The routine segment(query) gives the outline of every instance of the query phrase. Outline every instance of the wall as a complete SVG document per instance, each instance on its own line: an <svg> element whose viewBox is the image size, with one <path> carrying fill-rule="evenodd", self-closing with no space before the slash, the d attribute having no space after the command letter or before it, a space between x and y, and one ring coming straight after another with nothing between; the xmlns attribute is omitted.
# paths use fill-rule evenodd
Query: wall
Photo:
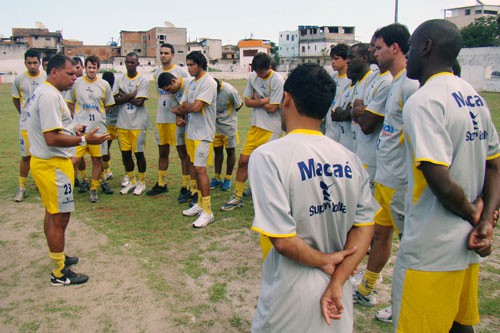
<svg viewBox="0 0 500 333"><path fill-rule="evenodd" d="M500 71L500 47L483 47L479 48L466 48L462 49L458 57L458 59L462 68L462 78L469 82L477 91L485 91L500 92L500 78L492 78L490 74L494 71Z"/></svg>

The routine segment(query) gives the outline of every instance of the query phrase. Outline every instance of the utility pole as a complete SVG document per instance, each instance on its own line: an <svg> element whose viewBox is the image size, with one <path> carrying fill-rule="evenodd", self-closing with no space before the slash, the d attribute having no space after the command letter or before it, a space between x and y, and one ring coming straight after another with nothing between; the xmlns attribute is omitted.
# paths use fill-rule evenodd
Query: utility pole
<svg viewBox="0 0 500 333"><path fill-rule="evenodd" d="M395 6L394 21L396 24L398 21L398 0L395 0Z"/></svg>

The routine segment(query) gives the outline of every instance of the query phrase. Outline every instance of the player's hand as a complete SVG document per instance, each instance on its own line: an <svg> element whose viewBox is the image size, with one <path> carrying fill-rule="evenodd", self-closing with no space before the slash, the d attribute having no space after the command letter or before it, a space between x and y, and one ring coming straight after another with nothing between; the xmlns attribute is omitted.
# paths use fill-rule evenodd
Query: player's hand
<svg viewBox="0 0 500 333"><path fill-rule="evenodd" d="M363 100L359 99L356 99L353 104L354 109L355 108L359 106L362 106L363 104Z"/></svg>
<svg viewBox="0 0 500 333"><path fill-rule="evenodd" d="M187 123L186 124L185 117L181 116L176 116L176 125L179 127L185 127Z"/></svg>
<svg viewBox="0 0 500 333"><path fill-rule="evenodd" d="M110 138L110 134L108 133L100 134L96 134L96 132L100 129L96 128L87 134L86 134L85 138L88 144L90 144L95 145L100 144L106 141Z"/></svg>
<svg viewBox="0 0 500 333"><path fill-rule="evenodd" d="M75 126L74 125L74 129L77 136L81 136L84 135L86 129L86 125L79 124Z"/></svg>
<svg viewBox="0 0 500 333"><path fill-rule="evenodd" d="M358 248L354 247L353 248L337 252L325 254L327 258L326 262L327 261L325 265L320 268L327 274L331 276L333 276L333 274L337 265L341 263L345 258L355 253L357 249Z"/></svg>
<svg viewBox="0 0 500 333"><path fill-rule="evenodd" d="M470 222L473 226L476 226L479 222L481 218L481 216L483 212L484 207L484 203L483 199L480 195L475 201L471 203L472 209L473 207L474 212L472 216L472 220L468 222Z"/></svg>
<svg viewBox="0 0 500 333"><path fill-rule="evenodd" d="M339 283L332 280L325 291L320 300L321 310L327 324L330 325L331 323L331 319L337 320L341 319L341 316L344 311L344 307L342 301L343 290L343 286Z"/></svg>

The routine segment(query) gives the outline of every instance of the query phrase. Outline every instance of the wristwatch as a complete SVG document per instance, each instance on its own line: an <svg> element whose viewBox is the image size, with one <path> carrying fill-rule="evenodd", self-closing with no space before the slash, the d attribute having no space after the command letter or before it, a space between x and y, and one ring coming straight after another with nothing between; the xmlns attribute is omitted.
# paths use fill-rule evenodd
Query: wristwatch
<svg viewBox="0 0 500 333"><path fill-rule="evenodd" d="M87 142L85 136L82 135L81 137L80 146L86 146L87 144Z"/></svg>

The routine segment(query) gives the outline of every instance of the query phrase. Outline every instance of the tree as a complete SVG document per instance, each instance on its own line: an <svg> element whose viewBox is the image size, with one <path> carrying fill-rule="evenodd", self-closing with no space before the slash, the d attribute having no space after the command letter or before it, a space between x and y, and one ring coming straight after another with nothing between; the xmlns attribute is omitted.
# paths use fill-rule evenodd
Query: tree
<svg viewBox="0 0 500 333"><path fill-rule="evenodd" d="M463 40L463 47L477 47L500 46L500 15L496 17L494 16L482 17L475 20L475 22L461 29Z"/></svg>
<svg viewBox="0 0 500 333"><path fill-rule="evenodd" d="M280 62L279 47L276 43L271 41L270 43L271 49L270 48L271 57L274 63L275 67L278 66L279 66Z"/></svg>

